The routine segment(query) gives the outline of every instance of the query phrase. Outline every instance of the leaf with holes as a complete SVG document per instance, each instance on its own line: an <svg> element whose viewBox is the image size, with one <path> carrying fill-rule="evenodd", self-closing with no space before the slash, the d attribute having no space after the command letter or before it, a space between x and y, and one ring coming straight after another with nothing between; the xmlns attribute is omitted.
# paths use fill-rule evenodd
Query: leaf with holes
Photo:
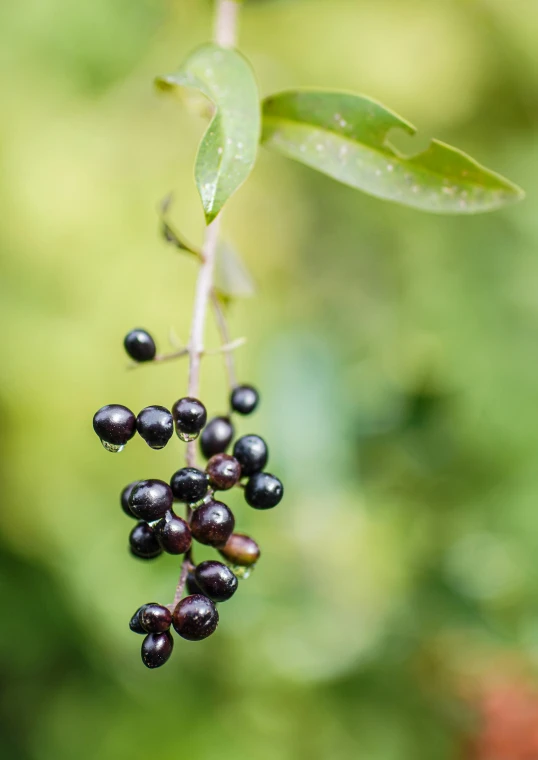
<svg viewBox="0 0 538 760"><path fill-rule="evenodd" d="M343 183L377 197L431 212L447 214L468 214L488 211L522 199L524 192L508 180L482 166L462 151L434 139L427 149L418 155L406 157L389 144L388 137L391 130L400 128L412 136L416 131L412 125L378 103L366 97L344 93L306 90L284 92L268 98L263 102L263 128L262 141L266 146L303 163Z"/></svg>
<svg viewBox="0 0 538 760"><path fill-rule="evenodd" d="M195 165L195 178L208 224L217 216L226 202L245 180L254 165L260 133L260 106L256 83L250 65L238 52L210 44L195 50L176 73L156 79L156 85L160 90L171 92L184 87L197 90L210 100L214 107L213 118L200 144Z"/></svg>

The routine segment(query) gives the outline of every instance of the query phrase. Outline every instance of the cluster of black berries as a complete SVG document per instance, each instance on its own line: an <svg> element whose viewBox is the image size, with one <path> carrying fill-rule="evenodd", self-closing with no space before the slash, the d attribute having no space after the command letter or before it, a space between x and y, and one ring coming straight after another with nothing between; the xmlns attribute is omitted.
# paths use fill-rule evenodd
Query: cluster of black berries
<svg viewBox="0 0 538 760"><path fill-rule="evenodd" d="M265 441L257 435L245 435L235 441L232 456L226 453L234 437L234 428L229 416L218 416L208 422L205 406L196 398L185 397L176 402L170 411L160 406L146 407L137 417L123 405L108 405L98 411L93 418L94 429L107 451L118 452L138 432L150 447L160 450L169 442L174 429L182 441L192 441L200 435L200 449L207 462L205 471L194 467L183 467L173 474L169 484L157 479L135 481L124 488L121 494L121 506L127 515L138 520L129 537L130 551L136 557L147 560L155 558L164 552L184 556L185 585L189 594L175 605L145 604L136 611L130 622L131 631L145 635L142 647L142 660L148 668L159 667L169 659L173 646L171 627L184 639L195 641L203 639L215 631L219 619L216 604L230 599L237 589L238 577L246 578L260 556L260 549L252 538L234 532L235 518L228 506L215 498L215 492L241 486L248 504L257 509L267 509L276 506L283 497L283 485L277 477L263 471L268 459L268 450ZM148 332L138 329L127 334L124 344L129 355L137 362L154 360L156 353L155 344ZM231 411L246 415L254 411L260 398L252 386L242 385L234 388L230 397ZM208 560L195 566L191 545L193 540L217 548L226 563ZM187 519L180 518L173 510L174 501L187 505Z"/></svg>

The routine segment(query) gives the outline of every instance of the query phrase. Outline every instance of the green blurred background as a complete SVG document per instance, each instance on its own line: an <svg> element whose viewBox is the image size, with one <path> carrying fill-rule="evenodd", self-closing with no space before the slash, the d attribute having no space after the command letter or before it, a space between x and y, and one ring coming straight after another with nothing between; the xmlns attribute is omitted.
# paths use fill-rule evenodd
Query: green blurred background
<svg viewBox="0 0 538 760"><path fill-rule="evenodd" d="M136 760L153 756L202 760L435 760L466 758L468 737L481 730L475 707L483 684L500 675L532 683L538 663L538 281L536 192L538 188L538 3L528 0L248 0L242 13L241 48L253 63L263 95L297 84L339 88L368 93L419 126L418 146L433 136L455 144L527 189L527 201L499 213L462 219L430 216L371 199L263 150L252 176L231 201L224 217L225 236L241 251L259 288L255 297L232 305L231 330L249 341L237 354L240 379L258 384L264 400L257 417L239 422L240 431L262 433L271 445L271 470L285 480L286 498L276 511L256 513L232 495L238 526L258 539L264 553L256 571L222 610L218 634L200 645L178 640L168 667L148 672L140 662L140 639L127 630L128 617L145 600L171 601L178 568L177 557L137 563L125 551L129 525L118 505L119 490L134 478L168 478L183 460L179 443L155 453L138 438L117 458L104 453L91 428L92 412L105 403L169 405L186 390L186 364L179 362L127 371L121 338L134 325L149 328L165 351L171 326L184 341L188 333L196 266L159 239L156 207L166 192L175 189L174 224L193 240L201 241L204 224L191 170L203 122L152 91L152 76L173 70L191 49L211 35L211 3L200 0L46 0L0 4L0 77L3 100L0 141L3 360L0 365L2 503L0 573L3 620L0 636L0 756L14 760ZM203 363L203 396L212 414L226 410L225 374L219 356ZM207 344L218 344L211 325Z"/></svg>

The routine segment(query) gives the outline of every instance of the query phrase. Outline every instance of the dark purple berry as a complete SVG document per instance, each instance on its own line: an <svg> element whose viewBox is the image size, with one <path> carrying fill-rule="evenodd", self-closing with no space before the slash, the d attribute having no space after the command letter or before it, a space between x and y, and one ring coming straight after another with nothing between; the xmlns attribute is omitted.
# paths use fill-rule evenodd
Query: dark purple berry
<svg viewBox="0 0 538 760"><path fill-rule="evenodd" d="M259 395L257 391L253 386L247 385L241 385L234 388L231 394L230 403L233 410L243 415L248 415L256 409L259 401Z"/></svg>
<svg viewBox="0 0 538 760"><path fill-rule="evenodd" d="M154 532L150 525L144 522L139 522L133 529L130 534L129 539L130 547L132 554L139 558L146 559L152 559L160 555L162 551Z"/></svg>
<svg viewBox="0 0 538 760"><path fill-rule="evenodd" d="M283 486L280 480L274 476L268 473L262 472L254 475L249 479L245 487L245 498L248 504L257 509L268 509L274 507L281 501L283 494Z"/></svg>
<svg viewBox="0 0 538 760"><path fill-rule="evenodd" d="M153 521L163 518L167 511L171 509L173 502L173 495L170 487L165 482L155 479L139 481L132 491L129 500L129 506L133 514L142 520Z"/></svg>
<svg viewBox="0 0 538 760"><path fill-rule="evenodd" d="M114 451L120 450L134 435L136 431L136 419L132 411L123 405L111 404L103 407L96 412L93 419L93 426L94 430L107 450Z"/></svg>
<svg viewBox="0 0 538 760"><path fill-rule="evenodd" d="M227 566L220 562L212 560L208 560L201 563L196 567L194 575L197 583L205 595L215 602L223 602L231 598L237 589L238 583L238 579L234 574Z"/></svg>
<svg viewBox="0 0 538 760"><path fill-rule="evenodd" d="M187 522L170 511L154 526L154 530L160 545L165 552L176 555L183 554L190 548L192 541L191 531Z"/></svg>
<svg viewBox="0 0 538 760"><path fill-rule="evenodd" d="M140 435L151 448L156 449L163 449L173 435L173 420L172 415L169 410L161 406L148 406L139 413L137 420L137 430Z"/></svg>
<svg viewBox="0 0 538 760"><path fill-rule="evenodd" d="M157 603L148 603L141 608L138 614L140 627L147 633L162 633L170 629L172 621L172 614L168 608Z"/></svg>
<svg viewBox="0 0 538 760"><path fill-rule="evenodd" d="M143 605L134 613L130 621L129 626L130 630L135 633L145 635L146 631L142 627L140 621L140 614L146 605Z"/></svg>
<svg viewBox="0 0 538 760"><path fill-rule="evenodd" d="M190 441L196 438L206 423L207 417L206 407L197 399L189 397L185 397L177 401L172 408L172 412L177 434L180 439L184 441Z"/></svg>
<svg viewBox="0 0 538 760"><path fill-rule="evenodd" d="M174 497L179 501L191 504L199 501L204 498L207 492L209 484L208 474L194 467L185 467L175 472L171 479L170 484Z"/></svg>
<svg viewBox="0 0 538 760"><path fill-rule="evenodd" d="M137 518L131 511L129 505L129 499L132 492L134 488L138 483L140 481L134 481L128 485L122 490L120 498L121 506L126 515L132 518Z"/></svg>
<svg viewBox="0 0 538 760"><path fill-rule="evenodd" d="M153 360L156 354L156 348L155 343L150 334L141 328L137 328L129 332L124 339L124 347L129 356L136 362L144 362Z"/></svg>
<svg viewBox="0 0 538 760"><path fill-rule="evenodd" d="M194 538L201 543L217 547L224 545L233 531L235 524L235 520L233 515L229 508L223 503L216 501L212 501L195 509L192 515L191 522L191 532Z"/></svg>
<svg viewBox="0 0 538 760"><path fill-rule="evenodd" d="M202 432L200 438L200 446L202 453L205 458L209 458L216 454L225 452L233 439L234 433L234 428L228 417L221 417L211 419Z"/></svg>
<svg viewBox="0 0 538 760"><path fill-rule="evenodd" d="M152 669L162 666L170 658L173 648L173 639L169 631L162 633L151 633L147 635L142 644L141 652L142 660L145 666Z"/></svg>
<svg viewBox="0 0 538 760"><path fill-rule="evenodd" d="M189 571L187 576L186 585L189 595L198 594L205 595L201 589L198 585L196 581L194 573L191 571Z"/></svg>
<svg viewBox="0 0 538 760"><path fill-rule="evenodd" d="M238 483L241 477L241 466L235 457L223 453L214 455L207 463L206 471L208 475L211 486L217 490L228 490Z"/></svg>
<svg viewBox="0 0 538 760"><path fill-rule="evenodd" d="M268 457L268 449L266 443L261 437L252 434L246 435L238 439L235 444L233 450L233 455L240 463L243 476L249 476L261 471L265 467Z"/></svg>
<svg viewBox="0 0 538 760"><path fill-rule="evenodd" d="M255 541L247 535L233 533L224 546L219 549L219 553L227 560L233 564L241 566L249 566L255 564L260 556L260 551L259 547Z"/></svg>
<svg viewBox="0 0 538 760"><path fill-rule="evenodd" d="M173 626L177 633L185 639L192 641L199 641L211 635L217 628L219 617L217 610L214 603L210 599L203 595L196 594L188 596L181 600L176 607L173 614Z"/></svg>

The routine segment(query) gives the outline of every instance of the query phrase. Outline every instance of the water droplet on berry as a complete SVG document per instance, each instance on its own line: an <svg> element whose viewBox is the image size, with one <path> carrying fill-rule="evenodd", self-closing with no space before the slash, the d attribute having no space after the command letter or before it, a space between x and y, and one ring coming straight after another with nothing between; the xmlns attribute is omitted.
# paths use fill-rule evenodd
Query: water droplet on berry
<svg viewBox="0 0 538 760"><path fill-rule="evenodd" d="M102 439L101 438L101 442L104 448L108 451L112 453L118 453L122 451L125 447L124 445L118 445L110 443Z"/></svg>
<svg viewBox="0 0 538 760"><path fill-rule="evenodd" d="M245 580L249 578L256 565L254 564L247 567L243 566L235 565L231 564L229 566L232 571L238 579Z"/></svg>
<svg viewBox="0 0 538 760"><path fill-rule="evenodd" d="M196 439L198 437L199 433L187 433L176 429L177 436L178 436L180 440L187 443L192 441Z"/></svg>

